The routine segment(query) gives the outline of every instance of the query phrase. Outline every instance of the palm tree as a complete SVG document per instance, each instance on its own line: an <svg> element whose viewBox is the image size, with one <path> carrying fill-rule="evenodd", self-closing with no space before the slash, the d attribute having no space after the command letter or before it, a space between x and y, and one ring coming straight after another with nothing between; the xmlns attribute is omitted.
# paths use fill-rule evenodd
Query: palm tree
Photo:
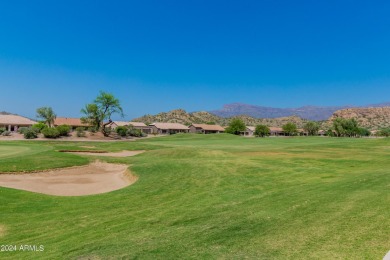
<svg viewBox="0 0 390 260"><path fill-rule="evenodd" d="M57 116L56 115L51 107L41 107L36 110L37 114L37 117L43 119L46 124L50 127L54 126L54 122Z"/></svg>

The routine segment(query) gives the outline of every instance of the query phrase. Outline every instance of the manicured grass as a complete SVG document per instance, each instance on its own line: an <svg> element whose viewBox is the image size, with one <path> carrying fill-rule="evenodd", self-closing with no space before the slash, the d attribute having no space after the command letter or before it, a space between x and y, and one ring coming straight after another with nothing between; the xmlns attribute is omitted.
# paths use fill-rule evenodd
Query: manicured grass
<svg viewBox="0 0 390 260"><path fill-rule="evenodd" d="M0 142L0 147L6 146L17 153L8 158L0 151L0 172L18 169L36 170L40 162L42 168L59 167L86 163L94 157L63 154L55 151L62 149L81 149L85 146L94 146L98 150L118 151L122 150L145 149L146 153L128 158L100 158L100 160L130 164L133 172L139 176L138 182L124 189L101 195L82 197L55 197L4 188L0 188L0 244L45 244L45 251L40 253L23 252L9 253L0 253L0 258L21 259L40 258L44 259L67 258L139 258L143 259L202 258L325 259L381 259L390 248L390 238L388 230L390 223L390 139L286 138L268 138L264 139L244 138L221 134L217 135L181 135L148 139L143 141L122 143ZM30 163L13 164L11 160L22 162L27 157Z"/></svg>

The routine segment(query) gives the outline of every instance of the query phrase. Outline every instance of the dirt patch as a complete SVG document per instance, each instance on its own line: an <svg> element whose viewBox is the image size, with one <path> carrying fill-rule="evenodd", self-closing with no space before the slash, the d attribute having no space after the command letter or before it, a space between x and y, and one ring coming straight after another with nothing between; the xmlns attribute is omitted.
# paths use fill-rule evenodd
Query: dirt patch
<svg viewBox="0 0 390 260"><path fill-rule="evenodd" d="M76 154L87 155L97 156L116 157L128 157L137 155L145 152L144 150L136 151L129 151L115 152L97 151L76 151L62 150L59 152L64 152Z"/></svg>
<svg viewBox="0 0 390 260"><path fill-rule="evenodd" d="M131 174L128 170L128 165L118 164L112 164L97 161L86 166L66 168L44 172L28 174L0 174L0 186L5 187L58 196L80 196L105 193L123 188L132 184L137 180L137 177Z"/></svg>
<svg viewBox="0 0 390 260"><path fill-rule="evenodd" d="M5 226L0 224L0 238L4 237L6 234L6 227Z"/></svg>

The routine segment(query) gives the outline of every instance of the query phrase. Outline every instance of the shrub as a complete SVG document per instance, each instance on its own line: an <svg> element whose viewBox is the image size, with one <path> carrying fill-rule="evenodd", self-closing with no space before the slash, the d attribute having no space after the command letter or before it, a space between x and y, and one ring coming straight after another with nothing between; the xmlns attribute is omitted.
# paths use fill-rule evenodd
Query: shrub
<svg viewBox="0 0 390 260"><path fill-rule="evenodd" d="M18 127L18 132L19 134L23 134L28 130L30 129L27 127L20 127L19 129Z"/></svg>
<svg viewBox="0 0 390 260"><path fill-rule="evenodd" d="M48 128L49 127L45 124L41 122L38 123L31 126L33 127L31 127L33 131L34 130L37 133L41 133L43 129Z"/></svg>
<svg viewBox="0 0 390 260"><path fill-rule="evenodd" d="M46 128L42 130L42 134L43 134L45 138L58 138L60 135L59 131L55 128Z"/></svg>
<svg viewBox="0 0 390 260"><path fill-rule="evenodd" d="M95 133L99 130L95 127L90 127L89 126L88 131L92 133Z"/></svg>
<svg viewBox="0 0 390 260"><path fill-rule="evenodd" d="M358 135L360 136L364 136L366 137L371 135L371 133L368 129L364 128L358 128Z"/></svg>
<svg viewBox="0 0 390 260"><path fill-rule="evenodd" d="M36 131L35 132L32 128L28 128L24 131L23 135L24 133L24 138L27 139L34 139L38 137L38 135Z"/></svg>
<svg viewBox="0 0 390 260"><path fill-rule="evenodd" d="M270 128L268 126L264 125L257 125L255 129L255 136L259 137L263 137L271 135L270 134Z"/></svg>
<svg viewBox="0 0 390 260"><path fill-rule="evenodd" d="M5 129L7 128L2 127L0 129L0 135L7 130Z"/></svg>
<svg viewBox="0 0 390 260"><path fill-rule="evenodd" d="M71 130L71 127L67 125L59 125L61 126L57 126L56 128L59 133L60 136L68 136Z"/></svg>
<svg viewBox="0 0 390 260"><path fill-rule="evenodd" d="M2 131L2 136L11 136L11 132L9 131L4 131L3 133Z"/></svg>
<svg viewBox="0 0 390 260"><path fill-rule="evenodd" d="M142 137L145 136L143 132L140 130L133 127L131 127L127 130L127 134L130 136L138 137Z"/></svg>
<svg viewBox="0 0 390 260"><path fill-rule="evenodd" d="M126 137L128 133L128 131L127 127L123 126L118 126L115 130L118 135L122 137Z"/></svg>
<svg viewBox="0 0 390 260"><path fill-rule="evenodd" d="M83 127L77 127L76 130L77 137L85 137L86 135L85 130L84 132L85 128Z"/></svg>
<svg viewBox="0 0 390 260"><path fill-rule="evenodd" d="M379 136L388 137L390 136L390 128L384 128L382 129L378 132L378 134Z"/></svg>
<svg viewBox="0 0 390 260"><path fill-rule="evenodd" d="M76 133L77 137L86 137L86 132L84 131L79 131Z"/></svg>

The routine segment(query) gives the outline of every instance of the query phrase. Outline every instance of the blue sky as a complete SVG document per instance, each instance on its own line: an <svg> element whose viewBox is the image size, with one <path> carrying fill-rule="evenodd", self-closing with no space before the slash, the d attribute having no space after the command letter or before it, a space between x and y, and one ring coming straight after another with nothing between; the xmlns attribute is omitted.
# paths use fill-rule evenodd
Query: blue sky
<svg viewBox="0 0 390 260"><path fill-rule="evenodd" d="M52 106L59 116L79 116L79 111L86 103L91 102L101 89L110 92L120 98L126 115L125 119L180 108L190 111L219 109L224 104L235 102L278 107L296 107L304 105L360 105L390 101L390 1L280 1L275 0L241 1L75 1L0 1L0 109L34 118L36 107Z"/></svg>

